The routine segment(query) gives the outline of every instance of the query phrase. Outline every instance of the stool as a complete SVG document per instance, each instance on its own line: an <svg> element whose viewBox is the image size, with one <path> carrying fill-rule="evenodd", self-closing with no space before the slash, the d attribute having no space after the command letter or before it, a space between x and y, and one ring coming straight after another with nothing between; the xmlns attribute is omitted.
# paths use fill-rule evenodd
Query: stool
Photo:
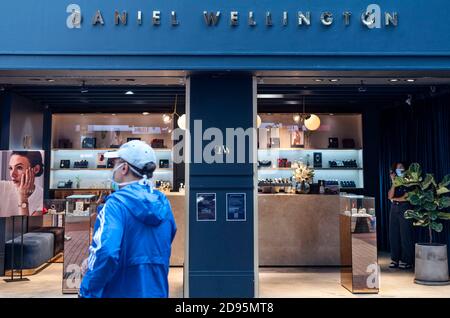
<svg viewBox="0 0 450 318"><path fill-rule="evenodd" d="M33 270L38 268L44 264L53 257L54 249L54 235L50 233L36 233L30 232L23 235L23 260L22 269L27 270ZM21 237L19 236L14 239L14 269L17 270L21 268ZM10 240L6 242L5 255L5 269L11 269L11 259L13 242Z"/></svg>
<svg viewBox="0 0 450 318"><path fill-rule="evenodd" d="M64 228L60 227L42 227L32 231L32 233L49 233L53 234L54 238L54 249L53 256L55 256L64 250Z"/></svg>

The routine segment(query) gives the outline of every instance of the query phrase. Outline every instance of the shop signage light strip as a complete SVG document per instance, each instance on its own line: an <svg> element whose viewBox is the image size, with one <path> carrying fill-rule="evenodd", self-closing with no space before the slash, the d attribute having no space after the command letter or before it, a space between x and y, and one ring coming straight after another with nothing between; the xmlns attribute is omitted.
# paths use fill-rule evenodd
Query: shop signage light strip
<svg viewBox="0 0 450 318"><path fill-rule="evenodd" d="M202 17L206 27L215 27L220 25L224 15L228 15L228 25L231 27L236 27L242 24L251 27L255 27L261 24L270 27L279 24L287 27L290 23L290 17L294 17L295 25L302 27L308 27L312 25L316 14L309 11L298 11L294 14L287 11L275 14L270 11L266 11L258 14L253 11L244 12L234 11L224 14L220 11L205 11L199 13L199 17ZM397 27L399 22L398 16L398 12L385 12L383 14L380 6L376 4L371 4L361 14L359 18L360 22L369 29L380 29L384 23L384 27ZM69 15L67 18L67 27L71 29L77 29L81 28L84 20L81 7L77 4L70 4L66 10ZM115 10L111 15L111 21L117 26L124 26L129 23L131 14L125 10ZM317 17L320 24L327 27L332 26L338 19L339 15L329 11L317 12ZM92 14L91 25L94 27L101 27L107 23L106 15L99 8ZM153 10L151 16L151 25L158 26L162 24L162 16L166 14L158 10ZM176 11L167 12L170 23L173 27L180 27L180 20ZM352 19L352 12L348 11L343 11L341 19L345 26L350 26ZM135 23L140 26L144 24L144 11L139 10L135 13Z"/></svg>

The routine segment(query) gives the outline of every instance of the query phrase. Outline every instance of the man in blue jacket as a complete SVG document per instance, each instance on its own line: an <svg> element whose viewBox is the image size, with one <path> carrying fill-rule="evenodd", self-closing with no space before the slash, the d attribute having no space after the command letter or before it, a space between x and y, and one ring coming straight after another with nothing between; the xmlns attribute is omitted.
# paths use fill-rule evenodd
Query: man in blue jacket
<svg viewBox="0 0 450 318"><path fill-rule="evenodd" d="M170 205L165 195L158 191L153 189L151 179L156 168L156 158L154 150L146 143L135 140L122 145L119 150L105 153L105 158L113 158L115 162L111 177L113 185L117 191L107 197L105 204L99 208L92 244L89 249L88 269L82 281L80 289L80 297L89 298L109 297L113 298L130 297L134 298L149 297L168 297L168 281L169 263L171 252L171 245L176 233L176 226Z"/></svg>

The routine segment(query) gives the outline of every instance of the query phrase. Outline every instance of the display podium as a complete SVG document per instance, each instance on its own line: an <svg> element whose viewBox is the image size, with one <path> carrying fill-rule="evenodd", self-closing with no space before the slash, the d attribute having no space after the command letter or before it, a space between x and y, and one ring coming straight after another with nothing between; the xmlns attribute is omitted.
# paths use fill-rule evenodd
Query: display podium
<svg viewBox="0 0 450 318"><path fill-rule="evenodd" d="M374 198L362 196L350 195L340 195L340 240L341 262L341 285L353 293L379 293L379 278L380 272L378 263L377 250L376 223Z"/></svg>
<svg viewBox="0 0 450 318"><path fill-rule="evenodd" d="M65 220L64 264L63 271L62 292L65 294L74 294L78 293L89 253L89 247L92 239L93 229L95 223L97 212L96 195L73 195L66 198L67 202Z"/></svg>

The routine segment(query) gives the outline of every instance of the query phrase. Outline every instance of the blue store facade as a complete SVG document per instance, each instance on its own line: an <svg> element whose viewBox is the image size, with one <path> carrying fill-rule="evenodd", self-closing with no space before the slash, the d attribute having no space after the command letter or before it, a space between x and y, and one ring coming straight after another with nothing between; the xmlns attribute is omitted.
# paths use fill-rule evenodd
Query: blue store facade
<svg viewBox="0 0 450 318"><path fill-rule="evenodd" d="M317 108L327 112L358 111L363 115L364 155L364 194L376 197L377 206L379 247L388 251L388 206L386 195L389 185L389 164L396 160L417 161L439 178L450 172L450 140L448 129L450 118L449 95L446 78L450 77L450 26L447 20L448 3L444 0L391 1L379 0L375 2L355 0L331 1L322 0L312 1L234 0L224 1L146 0L126 1L77 0L73 1L47 0L38 1L16 0L0 4L4 19L0 20L0 65L2 116L0 143L1 149L16 149L21 142L21 136L14 136L14 127L22 122L21 110L14 107L14 82L19 76L46 79L62 74L66 77L80 75L86 77L107 74L111 77L127 74L144 74L148 76L186 78L186 102L187 128L192 127L195 120L203 120L203 128L216 127L223 131L227 128L256 128L258 86L281 79L284 84L302 77L327 79L347 80L370 77L375 80L374 87L387 86L378 92L388 95L394 82L378 83L384 79L398 79L405 85L405 79L414 79L418 88L410 93L417 99L414 110L405 112L404 108L387 108L370 100L364 105L339 109L339 102L332 106ZM256 197L256 167L253 163L227 164L202 162L186 164L187 202L188 206L186 226L185 297L258 297L258 225ZM247 218L244 222L229 222L225 221L226 197L227 192L246 193ZM217 222L198 222L195 214L197 193L217 193ZM52 113L42 104L28 113L43 116L34 127L44 136L33 140L35 149L49 149L51 129L47 122ZM450 231L447 225L437 240L448 243ZM187 156L193 155L190 150L193 140L187 140ZM246 150L255 153L257 146L249 143ZM364 83L353 84L356 89Z"/></svg>

